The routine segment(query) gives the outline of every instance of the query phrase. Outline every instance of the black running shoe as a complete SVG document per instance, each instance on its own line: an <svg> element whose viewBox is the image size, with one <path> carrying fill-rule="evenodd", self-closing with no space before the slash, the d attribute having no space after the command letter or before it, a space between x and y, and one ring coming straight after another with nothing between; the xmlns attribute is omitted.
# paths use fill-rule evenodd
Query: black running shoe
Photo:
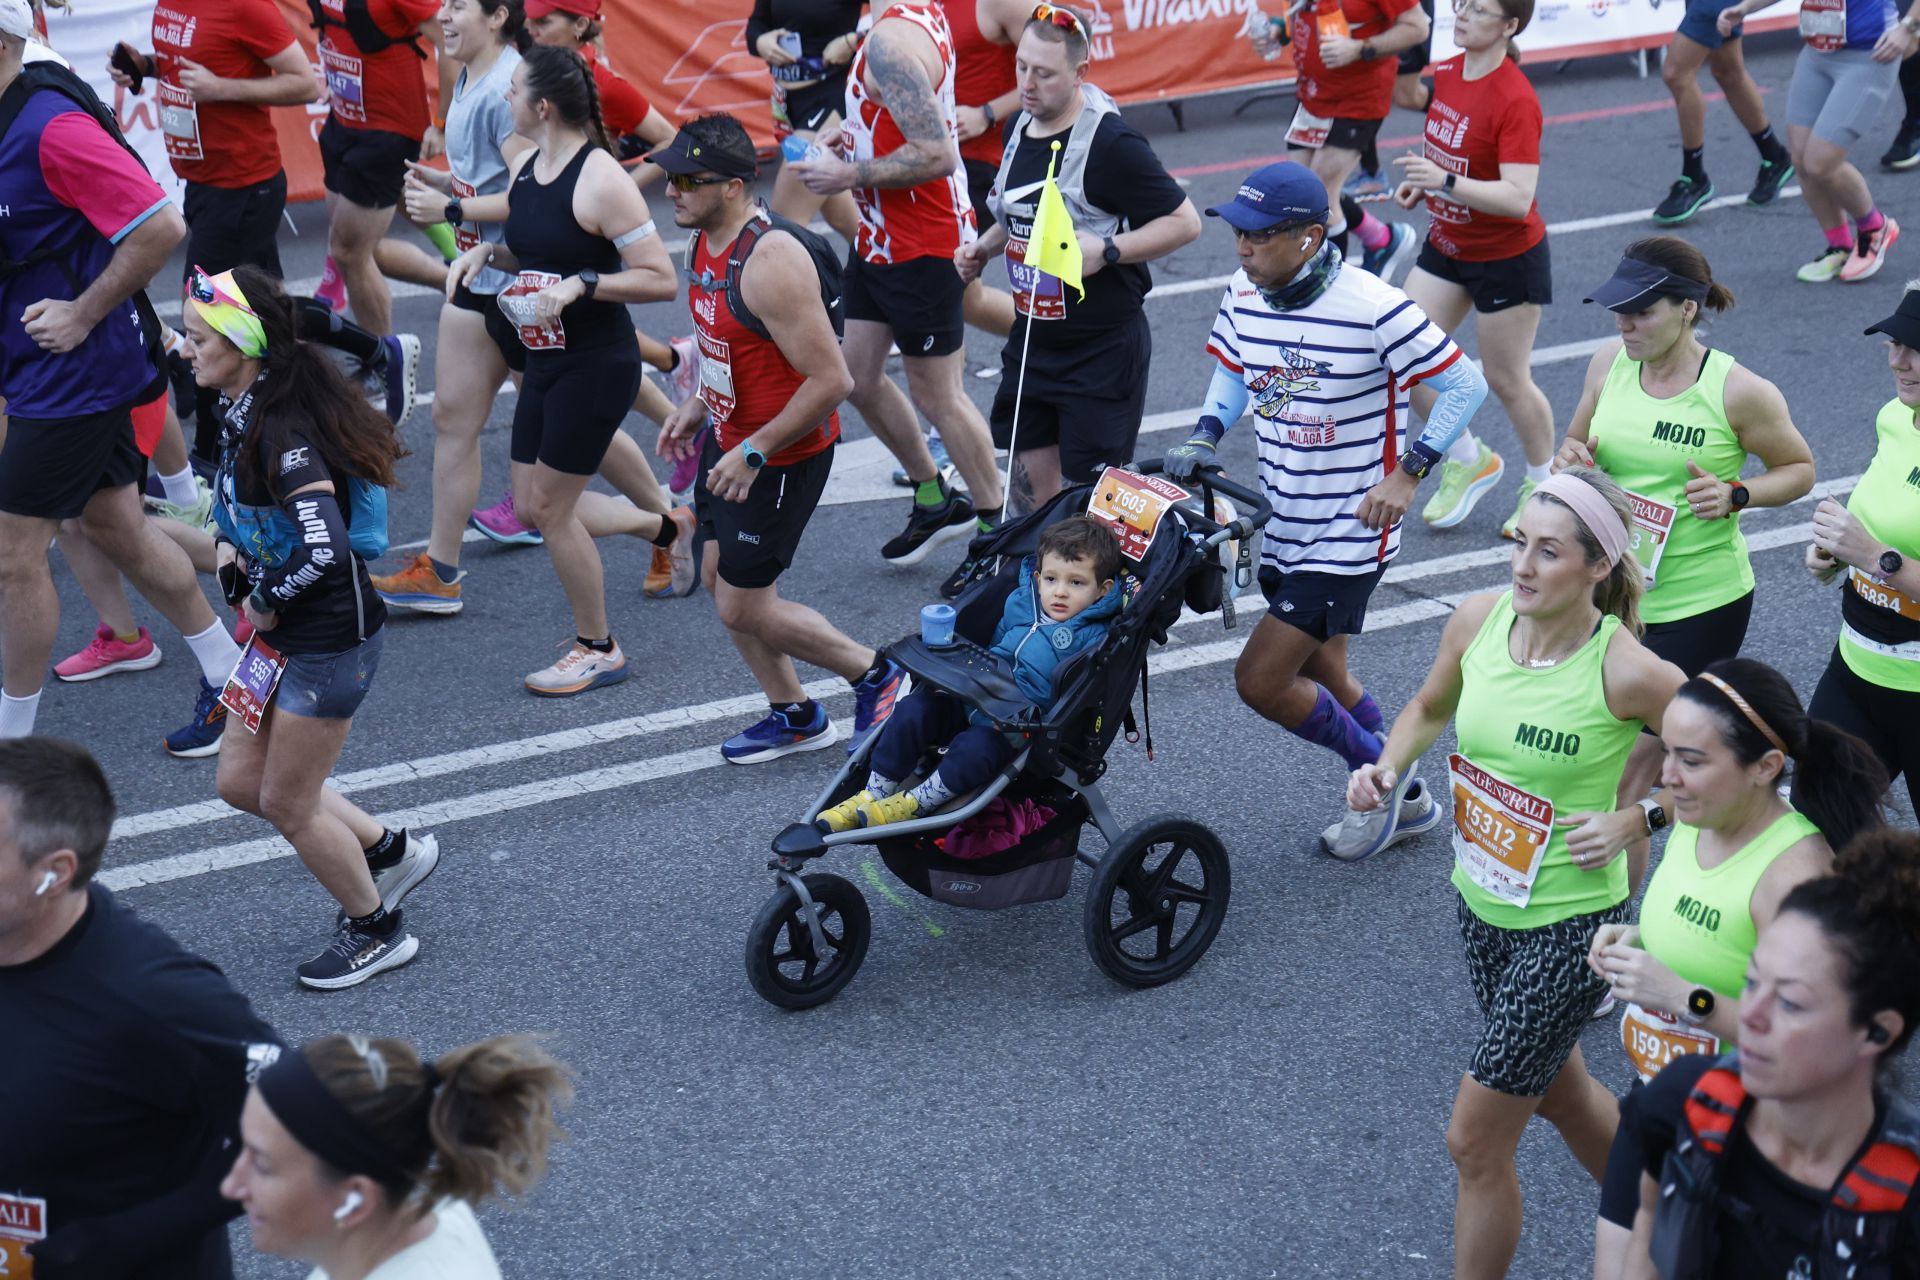
<svg viewBox="0 0 1920 1280"><path fill-rule="evenodd" d="M1881 165L1887 169L1899 171L1909 169L1920 163L1920 122L1907 122L1902 125L1892 145L1880 159Z"/></svg>
<svg viewBox="0 0 1920 1280"><path fill-rule="evenodd" d="M949 600L957 598L971 585L991 576L995 571L999 557L995 553L981 556L968 555L950 575L944 580L939 589L940 595Z"/></svg>
<svg viewBox="0 0 1920 1280"><path fill-rule="evenodd" d="M1713 195L1715 190L1710 180L1697 181L1685 176L1674 182L1667 197L1655 209L1652 216L1654 222L1661 225L1678 225L1691 220Z"/></svg>
<svg viewBox="0 0 1920 1280"><path fill-rule="evenodd" d="M1763 161L1746 203L1751 207L1763 207L1772 203L1778 196L1782 187L1796 174L1790 159L1782 158L1777 160Z"/></svg>
<svg viewBox="0 0 1920 1280"><path fill-rule="evenodd" d="M902 566L917 565L940 544L959 538L969 538L974 531L976 520L975 508L966 496L948 491L943 502L929 506L915 502L906 528L882 547L881 555L890 563Z"/></svg>
<svg viewBox="0 0 1920 1280"><path fill-rule="evenodd" d="M340 923L335 939L320 955L298 966L298 980L304 986L324 990L336 990L356 985L380 972L404 965L416 955L419 943L415 937L404 930L404 923L397 912L393 914L393 930L385 935L357 929L349 922Z"/></svg>

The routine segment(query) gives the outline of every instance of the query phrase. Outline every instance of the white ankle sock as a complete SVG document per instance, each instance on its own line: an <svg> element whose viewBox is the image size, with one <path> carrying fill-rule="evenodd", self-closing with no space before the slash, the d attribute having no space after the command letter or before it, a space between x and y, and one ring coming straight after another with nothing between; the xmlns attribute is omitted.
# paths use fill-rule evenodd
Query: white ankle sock
<svg viewBox="0 0 1920 1280"><path fill-rule="evenodd" d="M198 503L199 496L192 468L188 466L175 475L162 474L158 477L164 490L167 501L180 506L192 507Z"/></svg>
<svg viewBox="0 0 1920 1280"><path fill-rule="evenodd" d="M921 811L930 811L943 805L953 798L954 792L948 788L942 779L938 770L913 790Z"/></svg>
<svg viewBox="0 0 1920 1280"><path fill-rule="evenodd" d="M878 799L887 797L899 791L901 785L897 780L889 779L875 772L870 772L865 789L873 798Z"/></svg>
<svg viewBox="0 0 1920 1280"><path fill-rule="evenodd" d="M200 663L204 679L216 688L222 686L237 663L241 652L239 647L223 627L217 622L198 634L183 636Z"/></svg>
<svg viewBox="0 0 1920 1280"><path fill-rule="evenodd" d="M0 692L0 739L29 736L33 731L41 694L38 690L32 695L22 698Z"/></svg>
<svg viewBox="0 0 1920 1280"><path fill-rule="evenodd" d="M1450 447L1446 456L1447 460L1467 466L1475 464L1479 458L1480 444L1470 430L1463 430L1460 435Z"/></svg>
<svg viewBox="0 0 1920 1280"><path fill-rule="evenodd" d="M1537 485L1551 477L1551 463L1535 465L1529 463L1526 468L1526 480Z"/></svg>

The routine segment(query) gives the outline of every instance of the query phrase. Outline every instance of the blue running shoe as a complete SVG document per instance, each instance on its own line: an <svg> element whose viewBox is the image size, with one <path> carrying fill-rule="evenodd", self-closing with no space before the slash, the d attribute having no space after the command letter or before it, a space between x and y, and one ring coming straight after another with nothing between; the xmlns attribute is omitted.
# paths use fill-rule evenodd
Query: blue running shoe
<svg viewBox="0 0 1920 1280"><path fill-rule="evenodd" d="M222 743L228 711L220 701L220 691L202 677L193 720L187 725L164 738L164 749L171 755L182 758L200 758L218 754Z"/></svg>
<svg viewBox="0 0 1920 1280"><path fill-rule="evenodd" d="M910 674L897 664L888 659L884 670L878 677L863 680L853 686L856 700L855 724L846 752L851 756L891 715L898 701L910 692L912 685Z"/></svg>
<svg viewBox="0 0 1920 1280"><path fill-rule="evenodd" d="M792 727L783 713L773 710L759 722L728 739L721 746L723 758L732 764L748 764L770 761L792 753L825 749L838 739L838 731L822 707L816 701L813 720L799 728Z"/></svg>
<svg viewBox="0 0 1920 1280"><path fill-rule="evenodd" d="M1389 241L1378 249L1364 249L1362 256L1362 267L1389 284L1413 262L1419 246L1419 238L1411 226L1403 223L1393 222L1388 224L1390 235Z"/></svg>
<svg viewBox="0 0 1920 1280"><path fill-rule="evenodd" d="M412 334L388 335L380 339L387 349L384 372L385 410L397 433L403 427L413 408L417 389L417 372L421 349L420 339Z"/></svg>

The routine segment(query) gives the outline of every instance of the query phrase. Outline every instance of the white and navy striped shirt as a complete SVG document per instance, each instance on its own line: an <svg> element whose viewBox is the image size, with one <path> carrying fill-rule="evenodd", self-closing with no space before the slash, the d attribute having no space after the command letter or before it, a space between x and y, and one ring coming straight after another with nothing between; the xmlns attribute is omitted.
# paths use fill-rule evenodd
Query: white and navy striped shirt
<svg viewBox="0 0 1920 1280"><path fill-rule="evenodd" d="M1327 292L1299 311L1276 311L1241 271L1229 283L1207 345L1208 352L1245 381L1250 396L1262 482L1275 510L1264 537L1262 565L1280 570L1350 574L1369 573L1397 555L1401 530L1369 531L1355 515L1362 498L1395 465L1408 419L1408 387L1460 359L1460 349L1404 293L1353 264L1344 264Z"/></svg>

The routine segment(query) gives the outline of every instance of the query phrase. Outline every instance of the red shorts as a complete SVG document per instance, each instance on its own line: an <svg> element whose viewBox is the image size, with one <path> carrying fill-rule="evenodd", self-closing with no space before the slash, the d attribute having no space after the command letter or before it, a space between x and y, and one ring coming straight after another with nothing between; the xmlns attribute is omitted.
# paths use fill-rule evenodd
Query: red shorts
<svg viewBox="0 0 1920 1280"><path fill-rule="evenodd" d="M166 417L168 390L163 391L149 402L134 405L130 412L136 445L141 455L150 459L163 431Z"/></svg>

